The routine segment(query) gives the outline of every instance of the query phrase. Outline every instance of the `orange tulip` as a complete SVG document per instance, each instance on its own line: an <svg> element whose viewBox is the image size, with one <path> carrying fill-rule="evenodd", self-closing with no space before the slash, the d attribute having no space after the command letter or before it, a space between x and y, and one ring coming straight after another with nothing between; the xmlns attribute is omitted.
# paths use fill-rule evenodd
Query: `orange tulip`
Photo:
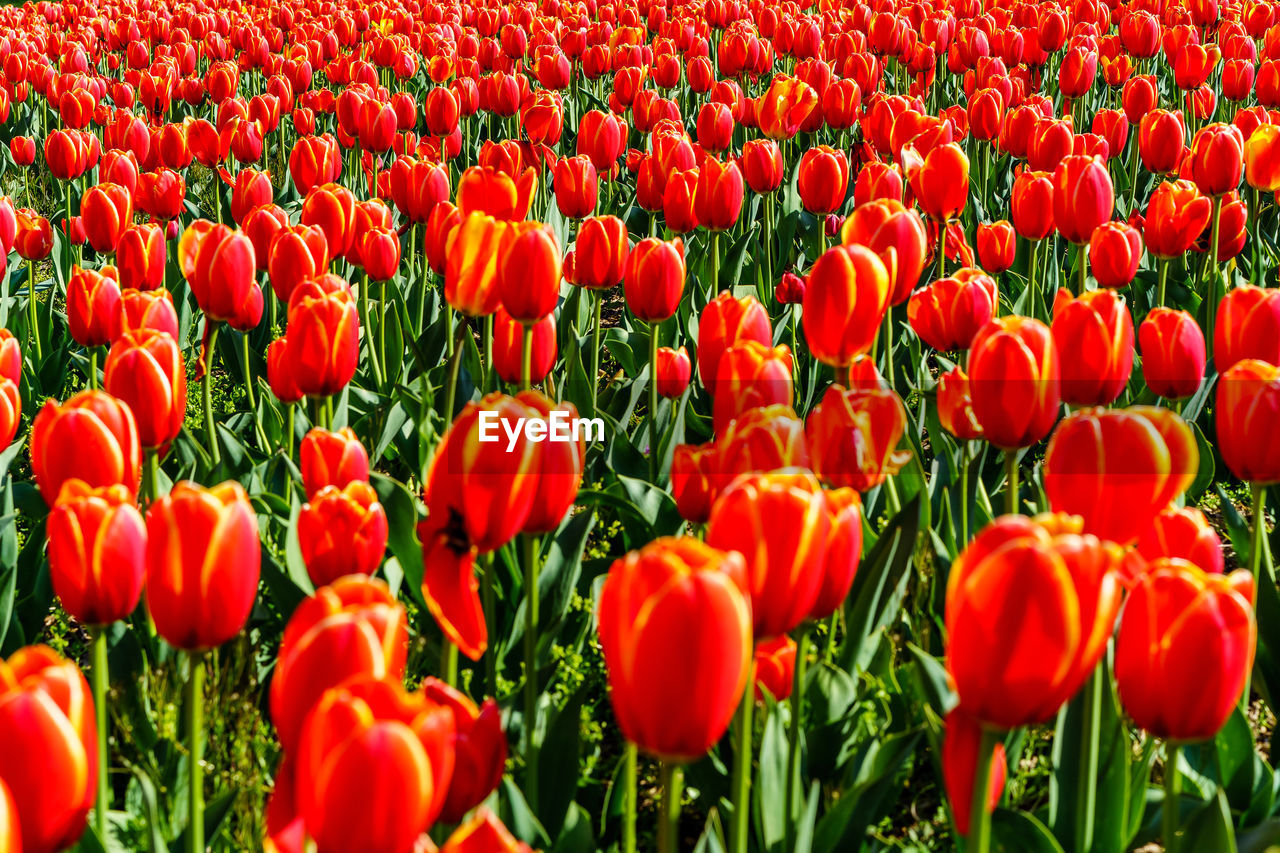
<svg viewBox="0 0 1280 853"><path fill-rule="evenodd" d="M683 241L679 238L669 242L647 237L638 243L627 258L624 292L629 310L639 319L648 322L661 322L674 315L683 293L686 274Z"/></svg>
<svg viewBox="0 0 1280 853"><path fill-rule="evenodd" d="M209 489L187 482L179 482L170 493L151 504L147 514L147 567L146 600L158 634L174 647L186 650L205 650L222 645L240 632L256 600L261 554L256 517L245 490L236 482L227 482Z"/></svg>
<svg viewBox="0 0 1280 853"><path fill-rule="evenodd" d="M423 695L430 701L447 708L452 712L454 723L453 747L457 757L448 793L439 820L449 824L457 824L471 810L482 803L501 783L507 756L507 743L498 704L490 697L479 708L465 694L437 679L428 677L422 684Z"/></svg>
<svg viewBox="0 0 1280 853"><path fill-rule="evenodd" d="M1192 507L1170 507L1158 514L1151 525L1140 537L1136 545L1137 554L1150 564L1161 559L1179 559L1186 560L1212 574L1223 574L1225 564L1221 540L1202 512Z"/></svg>
<svg viewBox="0 0 1280 853"><path fill-rule="evenodd" d="M428 469L424 497L430 515L449 514L460 527L467 541L484 553L500 547L522 529L530 512L537 487L540 444L531 440L521 427L520 419L538 419L541 412L518 399L495 393L467 405L455 420L437 449ZM505 430L519 430L513 442Z"/></svg>
<svg viewBox="0 0 1280 853"><path fill-rule="evenodd" d="M814 471L826 483L837 488L849 487L859 492L865 492L883 483L888 476L896 473L910 459L911 451L896 449L906 429L906 412L900 397L891 390L872 388L847 389L839 385L831 385L826 391L821 402L810 413L806 422L806 434Z"/></svg>
<svg viewBox="0 0 1280 853"><path fill-rule="evenodd" d="M713 387L721 358L728 348L751 339L768 346L772 341L772 331L768 314L759 301L749 295L736 299L730 291L722 291L702 309L698 324L698 340L697 357L699 377L703 385L714 392Z"/></svg>
<svg viewBox="0 0 1280 853"><path fill-rule="evenodd" d="M407 620L405 611L382 581L353 575L336 580L299 604L286 625L269 693L271 718L285 752L294 753L306 717L329 689L358 676L401 679L404 675L408 646Z"/></svg>
<svg viewBox="0 0 1280 853"><path fill-rule="evenodd" d="M824 145L819 145L804 151L797 172L797 189L804 208L812 214L828 214L836 212L843 206L847 192L849 176L849 163L843 151Z"/></svg>
<svg viewBox="0 0 1280 853"><path fill-rule="evenodd" d="M354 295L346 281L330 273L305 281L294 288L288 307L288 330L286 354L290 374L303 394L314 397L326 397L340 392L353 378L358 362L359 322Z"/></svg>
<svg viewBox="0 0 1280 853"><path fill-rule="evenodd" d="M1054 303L1052 331L1058 353L1072 353L1072 358L1061 360L1061 396L1063 401L1075 405L1106 405L1115 400L1127 385L1132 370L1134 330L1124 298L1109 290L1089 291L1075 298L1065 289L1061 289Z"/></svg>
<svg viewBox="0 0 1280 853"><path fill-rule="evenodd" d="M453 716L448 709L425 698L421 692L408 693L396 682L365 677L347 682L326 692L304 724L299 742L296 779L298 808L308 835L321 850L399 853L412 849L418 837L433 824L443 804L455 766Z"/></svg>
<svg viewBox="0 0 1280 853"><path fill-rule="evenodd" d="M948 580L945 620L949 637L947 666L963 707L978 723L1006 730L1049 720L1079 689L1097 665L1112 635L1123 593L1119 572L1123 557L1119 547L1079 533L1079 520L1066 515L1028 517L1007 515L998 518L974 538L953 563Z"/></svg>
<svg viewBox="0 0 1280 853"><path fill-rule="evenodd" d="M572 283L593 290L609 289L623 281L630 250L628 242L626 225L616 216L608 215L586 219L579 230L572 257ZM569 264L566 260L566 278Z"/></svg>
<svg viewBox="0 0 1280 853"><path fill-rule="evenodd" d="M1148 388L1158 395L1170 399L1180 399L1191 396L1199 389L1206 370L1206 349L1204 335L1195 319L1187 312L1158 306L1150 311L1137 331L1142 357L1143 376Z"/></svg>
<svg viewBox="0 0 1280 853"><path fill-rule="evenodd" d="M1105 163L1101 158L1084 155L1072 155L1064 158L1054 171L1053 219L1059 231L1065 239L1078 245L1088 243L1095 229L1111 218L1114 208L1114 188Z"/></svg>
<svg viewBox="0 0 1280 853"><path fill-rule="evenodd" d="M107 266L99 270L86 270L75 266L67 283L66 313L71 337L84 347L99 347L111 343L119 333L121 295L115 268Z"/></svg>
<svg viewBox="0 0 1280 853"><path fill-rule="evenodd" d="M105 625L127 617L134 611L141 593L145 569L146 527L129 491L122 485L92 488L76 478L64 484L48 521L48 553L50 574L54 589L66 611L81 623L94 626Z"/></svg>
<svg viewBox="0 0 1280 853"><path fill-rule="evenodd" d="M487 808L482 807L475 812L472 818L458 828L449 838L439 853L533 853L527 844L518 841L493 813Z"/></svg>
<svg viewBox="0 0 1280 853"><path fill-rule="evenodd" d="M1050 328L1032 318L1010 316L995 319L978 332L971 345L969 365L970 389L974 413L984 432L985 438L997 447L1008 449L1030 446L1047 435L1057 418L1060 399L1060 370L1058 353Z"/></svg>
<svg viewBox="0 0 1280 853"><path fill-rule="evenodd" d="M876 253L886 268L890 282L889 305L896 305L906 300L918 281L925 265L927 252L927 237L923 222L915 212L906 208L898 201L882 199L858 206L845 221L841 229L841 243L862 245Z"/></svg>
<svg viewBox="0 0 1280 853"><path fill-rule="evenodd" d="M658 539L614 562L601 589L598 617L600 640L610 681L610 699L622 734L643 751L666 760L687 762L702 756L723 735L748 683L752 653L752 617L743 555L723 552L688 537ZM700 650L696 657L684 653L693 648Z"/></svg>
<svg viewBox="0 0 1280 853"><path fill-rule="evenodd" d="M1266 484L1280 482L1280 445L1269 438L1280 416L1280 367L1254 359L1246 359L1238 362L1221 375L1217 391L1216 418L1217 446L1227 467L1237 478L1252 483Z"/></svg>
<svg viewBox="0 0 1280 853"><path fill-rule="evenodd" d="M1115 676L1122 704L1136 725L1158 737L1178 742L1212 740L1236 707L1252 668L1258 631L1253 610L1254 582L1248 571L1242 569L1227 576L1207 574L1189 562L1176 560L1157 560L1128 598L1115 649Z"/></svg>
<svg viewBox="0 0 1280 853"><path fill-rule="evenodd" d="M1240 361L1251 358L1280 366L1280 291L1247 285L1231 289L1220 302L1214 329L1214 355L1215 365L1221 375Z"/></svg>
<svg viewBox="0 0 1280 853"><path fill-rule="evenodd" d="M925 155L921 155L911 143L902 149L902 158L904 173L919 204L929 218L939 222L945 222L959 215L967 204L969 189L969 161L960 145L954 141L934 148Z"/></svg>
<svg viewBox="0 0 1280 853"><path fill-rule="evenodd" d="M33 421L30 440L32 471L37 485L47 504L53 505L66 481L74 478L82 480L91 488L121 484L135 495L141 478L141 450L136 422L128 406L104 391L82 391L63 404L48 399ZM76 448L76 453L68 453L67 448Z"/></svg>
<svg viewBox="0 0 1280 853"><path fill-rule="evenodd" d="M743 554L751 599L754 636L759 640L788 633L807 617L821 588L832 517L818 480L811 473L798 471L750 475L741 478L719 496L712 509L706 537L707 544L725 551L735 551Z"/></svg>
<svg viewBox="0 0 1280 853"><path fill-rule="evenodd" d="M756 118L762 133L771 140L791 139L815 110L819 109L819 95L814 89L800 79L777 73L773 78L768 89L757 101Z"/></svg>
<svg viewBox="0 0 1280 853"><path fill-rule="evenodd" d="M186 372L180 348L168 332L145 329L137 332L125 332L118 337L108 353L104 366L103 388L128 405L134 415L141 447L165 450L181 431L187 404Z"/></svg>
<svg viewBox="0 0 1280 853"><path fill-rule="evenodd" d="M1193 140L1189 157L1191 179L1203 194L1210 196L1219 196L1235 190L1239 187L1244 168L1244 140L1240 130L1233 125L1224 123L1214 123L1200 129Z"/></svg>
<svg viewBox="0 0 1280 853"><path fill-rule="evenodd" d="M307 499L312 499L323 489L329 486L344 490L351 482L369 482L369 460L365 449L349 426L332 433L317 427L309 431L300 444L299 453L300 470Z"/></svg>
<svg viewBox="0 0 1280 853"><path fill-rule="evenodd" d="M459 181L457 191L457 205L464 217L474 212L480 212L502 221L516 221L526 219L537 183L536 171L532 168L526 168L516 179L490 166L476 166L465 170Z"/></svg>
<svg viewBox="0 0 1280 853"><path fill-rule="evenodd" d="M1052 510L1081 516L1084 531L1123 545L1131 544L1149 528L1155 516L1191 484L1199 467L1199 455L1195 439L1190 427L1173 411L1153 407L1135 406L1125 410L1083 409L1072 413L1059 424L1049 441L1044 464L1044 487Z"/></svg>
<svg viewBox="0 0 1280 853"><path fill-rule="evenodd" d="M302 506L297 525L298 542L303 562L313 583L318 586L330 583L348 574L372 575L381 564L387 544L388 530L386 515L372 487L365 482L355 481L341 489L327 485Z"/></svg>
<svg viewBox="0 0 1280 853"><path fill-rule="evenodd" d="M1249 137L1244 146L1245 181L1255 189L1268 192L1280 191L1280 125L1266 124L1258 127Z"/></svg>
<svg viewBox="0 0 1280 853"><path fill-rule="evenodd" d="M88 189L81 198L81 214L84 220L87 240L96 252L115 252L121 233L128 226L132 224L133 206L132 198L127 188L115 183L105 182Z"/></svg>
<svg viewBox="0 0 1280 853"><path fill-rule="evenodd" d="M1000 220L995 222L978 224L976 238L978 257L982 268L993 275L1006 271L1013 265L1016 251L1016 235L1012 224L1006 220Z"/></svg>
<svg viewBox="0 0 1280 853"><path fill-rule="evenodd" d="M252 243L244 233L203 220L196 220L183 234L179 242L178 252L181 269L202 311L213 321L223 321L241 331L256 328L263 311L263 294L256 280L256 262Z"/></svg>
<svg viewBox="0 0 1280 853"><path fill-rule="evenodd" d="M961 708L957 708L947 715L942 750L942 761L944 782L958 834L968 837L970 826L974 783L979 756L982 727ZM987 810L993 812L1002 794L1006 780L1006 757L1003 743L997 741L991 758L990 792L987 801Z"/></svg>
<svg viewBox="0 0 1280 853"><path fill-rule="evenodd" d="M19 825L21 844L13 850L31 853L57 853L73 845L84 832L88 812L95 801L98 756L94 703L87 683L76 665L45 646L31 646L17 650L7 661L0 661L0 739L6 746L0 753L0 779L11 795Z"/></svg>
<svg viewBox="0 0 1280 853"><path fill-rule="evenodd" d="M756 644L754 658L754 695L757 702L762 702L766 691L773 700L779 702L785 701L792 694L797 644L786 634Z"/></svg>
<svg viewBox="0 0 1280 853"><path fill-rule="evenodd" d="M497 286L498 268L503 249L512 236L511 224L480 212L474 212L464 218L448 237L446 254L445 297L451 306L469 316L478 317L491 315L501 302L499 290Z"/></svg>
<svg viewBox="0 0 1280 853"><path fill-rule="evenodd" d="M1024 171L1015 178L1011 196L1011 217L1015 230L1026 239L1034 241L1045 239L1054 229L1054 213L1053 202L1054 186L1052 176L1046 172Z"/></svg>
<svg viewBox="0 0 1280 853"><path fill-rule="evenodd" d="M1163 182L1153 190L1147 206L1143 238L1149 252L1159 258L1171 258L1179 256L1189 250L1208 224L1212 213L1212 205L1209 199L1201 194L1194 184L1186 179L1170 182Z"/></svg>
<svg viewBox="0 0 1280 853"><path fill-rule="evenodd" d="M505 241L497 270L497 292L503 307L511 317L525 324L532 324L551 314L558 302L561 279L561 253L551 228L537 227L524 230Z"/></svg>
<svg viewBox="0 0 1280 853"><path fill-rule="evenodd" d="M319 225L301 225L295 226L284 226L277 230L269 245L265 259L273 292L280 301L287 303L298 284L307 279L316 277L328 271L330 260L327 238L324 231Z"/></svg>
<svg viewBox="0 0 1280 853"><path fill-rule="evenodd" d="M941 352L969 349L974 337L994 316L998 298L995 280L978 269L969 267L957 271L953 276L941 279L911 294L907 312L909 323L918 336L929 346Z"/></svg>
<svg viewBox="0 0 1280 853"><path fill-rule="evenodd" d="M837 246L820 256L810 271L804 297L802 323L808 346L817 359L838 368L849 366L856 357L869 351L888 307L890 280L884 264L876 254L862 245Z"/></svg>
<svg viewBox="0 0 1280 853"><path fill-rule="evenodd" d="M717 435L722 435L734 419L751 409L776 404L792 406L794 393L792 375L792 353L786 345L771 347L753 340L744 340L728 348L718 361L716 380L712 385L713 399L713 427Z"/></svg>
<svg viewBox="0 0 1280 853"><path fill-rule="evenodd" d="M1123 288L1133 281L1142 257L1143 247L1141 233L1130 224L1122 222L1105 222L1093 231L1089 243L1089 267L1099 286L1105 288Z"/></svg>

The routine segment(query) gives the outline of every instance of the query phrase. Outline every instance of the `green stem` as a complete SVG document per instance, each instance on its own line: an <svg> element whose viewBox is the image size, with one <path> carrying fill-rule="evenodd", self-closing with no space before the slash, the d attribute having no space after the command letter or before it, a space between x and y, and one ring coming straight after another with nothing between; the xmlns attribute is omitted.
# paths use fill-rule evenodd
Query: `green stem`
<svg viewBox="0 0 1280 853"><path fill-rule="evenodd" d="M650 331L650 351L649 418L648 426L650 450L650 481L656 484L658 480L659 452L657 437L658 392L657 373L658 344L660 327L657 322L651 324Z"/></svg>
<svg viewBox="0 0 1280 853"><path fill-rule="evenodd" d="M363 322L366 353L374 376L375 383L380 387L384 383L380 364L372 333L371 313L369 293L371 288L369 276L365 274L360 290L360 309Z"/></svg>
<svg viewBox="0 0 1280 853"><path fill-rule="evenodd" d="M379 283L378 335L379 345L378 350L379 354L378 365L383 371L383 379L389 383L399 378L386 375L387 358L386 335L387 291L387 281L382 279Z"/></svg>
<svg viewBox="0 0 1280 853"><path fill-rule="evenodd" d="M787 849L793 849L795 841L795 804L802 793L800 774L800 752L801 718L803 707L803 694L807 665L809 631L805 625L798 632L792 691L788 701L791 717L790 722L784 815L784 819L787 829ZM754 689L749 686L748 691L754 693Z"/></svg>
<svg viewBox="0 0 1280 853"><path fill-rule="evenodd" d="M448 376L445 391L445 405L441 413L444 420L446 430L452 422L453 418L462 352L462 348L460 341L457 346L452 346L452 336L450 347L452 351L450 358ZM458 334L461 335L468 326L465 322L459 326Z"/></svg>
<svg viewBox="0 0 1280 853"><path fill-rule="evenodd" d="M242 357L244 368L244 379L248 409L253 418L255 432L260 446L264 452L269 451L269 444L256 403L253 387L254 383L250 359L250 344L248 332L243 332L241 336Z"/></svg>
<svg viewBox="0 0 1280 853"><path fill-rule="evenodd" d="M732 785L733 797L733 812L730 835L730 853L747 853L748 844L751 773L753 757L753 748L754 670L752 666L738 713Z"/></svg>
<svg viewBox="0 0 1280 853"><path fill-rule="evenodd" d="M601 294L591 292L591 298L594 304L593 311L591 357L591 371L589 376L591 408L592 416L597 413L599 377L600 345L602 318L602 308L603 298Z"/></svg>
<svg viewBox="0 0 1280 853"><path fill-rule="evenodd" d="M945 220L939 220L938 225L939 231L937 247L937 259L936 257L937 271L936 278L941 279L945 277L945 243L947 224Z"/></svg>
<svg viewBox="0 0 1280 853"><path fill-rule="evenodd" d="M1166 755L1163 776L1164 800L1162 809L1163 819L1163 828L1162 837L1165 853L1178 853L1179 841L1177 834L1180 821L1179 816L1180 776L1177 766L1181 747L1176 742L1168 741L1166 745Z"/></svg>
<svg viewBox="0 0 1280 853"><path fill-rule="evenodd" d="M1168 258L1160 258L1158 262L1159 266L1158 279L1158 289L1157 306L1163 307L1165 304L1169 262Z"/></svg>
<svg viewBox="0 0 1280 853"><path fill-rule="evenodd" d="M1130 168L1130 186L1129 203L1128 207L1130 216L1134 212L1135 208L1139 162L1139 150L1138 135L1135 133L1130 135L1133 138Z"/></svg>
<svg viewBox="0 0 1280 853"><path fill-rule="evenodd" d="M628 742L626 746L624 757L623 780L624 792L622 837L623 835L623 853L636 853L637 793L637 748L634 743Z"/></svg>
<svg viewBox="0 0 1280 853"><path fill-rule="evenodd" d="M149 504L159 498L159 474L160 462L158 449L146 450L146 475L145 492Z"/></svg>
<svg viewBox="0 0 1280 853"><path fill-rule="evenodd" d="M538 748L534 737L536 725L538 692L536 659L539 603L539 573L537 539L535 535L526 533L522 537L524 547L526 610L524 641L525 665L524 716L523 722L526 775L524 792L530 808L536 812L538 805Z"/></svg>
<svg viewBox="0 0 1280 853"><path fill-rule="evenodd" d="M98 347L89 347L89 370L88 374L89 386L92 389L97 390L99 386L97 362L98 362Z"/></svg>
<svg viewBox="0 0 1280 853"><path fill-rule="evenodd" d="M533 326L528 324L522 324L521 390L530 390L531 384L533 337Z"/></svg>
<svg viewBox="0 0 1280 853"><path fill-rule="evenodd" d="M662 812L659 823L658 853L675 853L679 848L679 821L681 810L683 787L683 767L677 763L663 761L662 766Z"/></svg>
<svg viewBox="0 0 1280 853"><path fill-rule="evenodd" d="M894 376L893 354L894 346L892 320L892 305L887 305L885 311L883 319L883 334L885 342L885 371L884 376L891 390L895 387Z"/></svg>
<svg viewBox="0 0 1280 853"><path fill-rule="evenodd" d="M191 669L186 688L186 702L188 717L189 752L188 773L189 821L187 836L187 853L205 853L203 771L204 729L203 697L204 671L203 653L193 652L188 655Z"/></svg>
<svg viewBox="0 0 1280 853"><path fill-rule="evenodd" d="M444 645L441 657L441 667L442 679L451 687L457 685L458 661L458 647L447 639L443 641Z"/></svg>
<svg viewBox="0 0 1280 853"><path fill-rule="evenodd" d="M1035 239L1031 244L1028 274L1028 293L1026 310L1028 315L1033 318L1037 316L1038 298L1036 277L1038 253L1041 241Z"/></svg>
<svg viewBox="0 0 1280 853"><path fill-rule="evenodd" d="M1210 243L1208 286L1204 288L1207 302L1207 324L1205 328L1205 336L1210 355L1212 355L1212 345L1216 323L1216 318L1219 299L1218 248L1222 202L1222 196L1215 196L1213 201L1211 238Z"/></svg>
<svg viewBox="0 0 1280 853"><path fill-rule="evenodd" d="M1080 741L1083 752L1081 759L1081 771L1077 778L1077 800L1075 816L1076 822L1074 837L1076 852L1087 853L1092 849L1096 810L1098 764L1099 760L1099 737L1103 679L1100 668L1095 668L1088 681L1082 697L1083 702Z"/></svg>
<svg viewBox="0 0 1280 853"><path fill-rule="evenodd" d="M494 587L496 580L493 554L491 553L483 557L481 582L482 606L486 625L490 636L494 636L496 625L496 599ZM486 666L486 671L488 690L489 695L497 696L497 664L495 652L491 649L484 655Z"/></svg>
<svg viewBox="0 0 1280 853"><path fill-rule="evenodd" d="M1086 292L1087 288L1088 268L1087 244L1080 244L1078 247L1079 272L1078 277L1078 291L1075 296L1081 296Z"/></svg>
<svg viewBox="0 0 1280 853"><path fill-rule="evenodd" d="M988 807L994 750L999 738L998 732L984 728L982 731L973 783L970 806L970 824L968 840L966 849L967 853L990 853L990 832L991 822Z"/></svg>
<svg viewBox="0 0 1280 853"><path fill-rule="evenodd" d="M221 457L216 434L216 426L213 419L212 410L212 374L216 343L221 326L208 319L206 322L214 323L208 335L208 341L205 356L204 374L202 378L203 408L207 441L209 446L212 467L217 468L221 461Z"/></svg>
<svg viewBox="0 0 1280 853"><path fill-rule="evenodd" d="M772 293L775 284L774 277L773 248L772 244L773 238L772 203L773 193L764 196L763 203L763 238L765 253L766 293Z"/></svg>
<svg viewBox="0 0 1280 853"><path fill-rule="evenodd" d="M483 371L484 380L483 386L486 391L496 389L498 381L493 363L494 335L494 315L490 314L484 318L483 331L484 338Z"/></svg>
<svg viewBox="0 0 1280 853"><path fill-rule="evenodd" d="M1018 473L1017 448L1005 450L1006 478L1006 513L1011 514L1016 514L1018 509Z"/></svg>
<svg viewBox="0 0 1280 853"><path fill-rule="evenodd" d="M960 535L956 544L958 549L962 549L968 541L969 527L969 467L970 463L968 441L961 442L960 466L960 479L961 483L960 496Z"/></svg>
<svg viewBox="0 0 1280 853"><path fill-rule="evenodd" d="M710 238L711 242L710 246L711 250L710 254L711 266L710 282L711 286L709 295L713 295L719 291L719 240L720 232L717 230L711 232Z"/></svg>
<svg viewBox="0 0 1280 853"><path fill-rule="evenodd" d="M27 261L28 273L27 287L28 297L28 305L29 343L34 344L37 365L43 361L42 345L36 313L35 266L34 261Z"/></svg>
<svg viewBox="0 0 1280 853"><path fill-rule="evenodd" d="M106 695L109 683L107 635L105 626L99 626L92 630L93 661L92 672L92 687L97 725L97 745L98 751L97 774L97 791L94 809L94 827L98 838L105 843L107 835L107 815L110 805L110 795L108 783L109 762L108 739L109 724L106 705Z"/></svg>

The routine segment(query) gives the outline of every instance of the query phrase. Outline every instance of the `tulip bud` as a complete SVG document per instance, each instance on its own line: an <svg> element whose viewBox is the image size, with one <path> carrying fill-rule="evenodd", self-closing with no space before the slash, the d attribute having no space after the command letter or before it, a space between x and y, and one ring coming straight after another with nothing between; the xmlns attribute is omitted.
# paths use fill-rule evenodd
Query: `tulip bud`
<svg viewBox="0 0 1280 853"><path fill-rule="evenodd" d="M1206 350L1204 336L1194 318L1186 312L1158 306L1150 311L1138 330L1144 380L1149 388L1158 395L1170 399L1180 399L1191 396L1199 389L1205 373L1206 363Z"/></svg>
<svg viewBox="0 0 1280 853"><path fill-rule="evenodd" d="M686 274L683 241L679 239L668 242L646 237L631 252L627 261L624 292L629 310L639 319L648 322L661 322L671 317L675 312L683 293Z"/></svg>
<svg viewBox="0 0 1280 853"><path fill-rule="evenodd" d="M1013 265L1016 251L1016 233L1008 220L1000 220L995 222L978 224L976 238L979 261L983 269L994 275L1005 271Z"/></svg>
<svg viewBox="0 0 1280 853"><path fill-rule="evenodd" d="M678 350L667 347L660 347L657 352L657 367L656 378L659 396L672 399L680 397L688 386L692 371L692 366L686 349L682 347Z"/></svg>
<svg viewBox="0 0 1280 853"><path fill-rule="evenodd" d="M797 644L786 634L758 643L755 650L753 670L755 674L754 693L756 701L763 703L766 691L775 702L785 701L792 693L797 650Z"/></svg>

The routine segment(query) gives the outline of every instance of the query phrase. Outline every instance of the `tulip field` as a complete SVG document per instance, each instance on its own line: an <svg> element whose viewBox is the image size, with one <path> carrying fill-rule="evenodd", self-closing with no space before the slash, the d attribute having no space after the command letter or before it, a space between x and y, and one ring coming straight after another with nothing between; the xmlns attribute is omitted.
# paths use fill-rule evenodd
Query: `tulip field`
<svg viewBox="0 0 1280 853"><path fill-rule="evenodd" d="M1274 560L1280 456L1280 3L1258 0L35 0L0 7L0 747L0 853L593 853L1160 853L1280 852L1280 764L1271 752L1280 700L1280 594Z"/></svg>

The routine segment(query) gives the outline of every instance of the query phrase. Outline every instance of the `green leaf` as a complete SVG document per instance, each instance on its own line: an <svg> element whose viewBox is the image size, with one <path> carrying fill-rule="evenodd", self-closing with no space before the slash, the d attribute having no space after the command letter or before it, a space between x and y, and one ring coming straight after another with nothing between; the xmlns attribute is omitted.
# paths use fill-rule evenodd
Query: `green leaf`
<svg viewBox="0 0 1280 853"><path fill-rule="evenodd" d="M1230 810L1224 790L1219 790L1216 796L1193 814L1189 820L1185 822L1181 849L1188 851L1213 851L1213 853L1237 853L1236 839Z"/></svg>
<svg viewBox="0 0 1280 853"><path fill-rule="evenodd" d="M538 819L551 838L559 836L575 797L581 775L579 771L581 710L587 691L580 688L547 722L545 734L539 739L538 787Z"/></svg>
<svg viewBox="0 0 1280 853"><path fill-rule="evenodd" d="M387 515L389 532L388 547L404 571L407 591L412 600L421 607L426 607L422 597L423 560L422 547L416 535L416 526L419 519L416 500L404 484L378 473L371 473L370 481Z"/></svg>
<svg viewBox="0 0 1280 853"><path fill-rule="evenodd" d="M874 655L881 631L898 617L898 610L894 603L899 601L909 576L907 571L912 562L919 522L919 500L913 500L904 507L883 532L860 566L845 605L847 635L840 654L841 665L847 669L864 669Z"/></svg>
<svg viewBox="0 0 1280 853"><path fill-rule="evenodd" d="M1034 817L1028 814L1004 809L997 809L992 816L992 824L991 845L993 853L1063 853L1063 848L1045 826Z"/></svg>

